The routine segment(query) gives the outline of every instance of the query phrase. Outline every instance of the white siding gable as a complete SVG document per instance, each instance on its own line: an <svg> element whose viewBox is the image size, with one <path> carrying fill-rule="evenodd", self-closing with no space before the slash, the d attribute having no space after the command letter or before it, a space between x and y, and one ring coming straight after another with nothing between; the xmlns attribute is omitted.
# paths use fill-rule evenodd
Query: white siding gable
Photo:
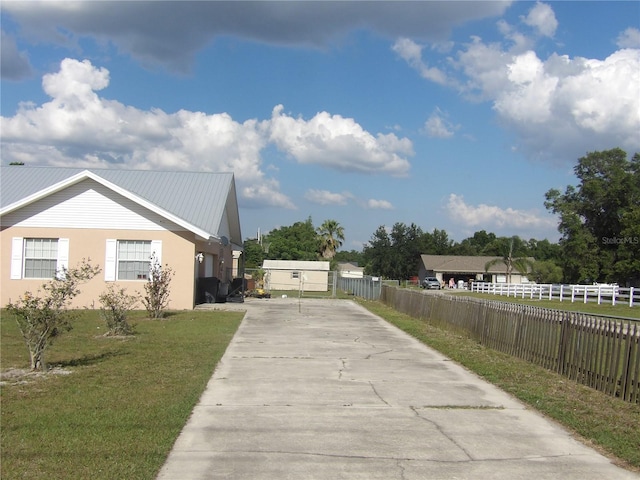
<svg viewBox="0 0 640 480"><path fill-rule="evenodd" d="M161 216L114 192L108 188L92 180L86 180L81 182L24 207L3 217L3 225L10 225L26 227L73 228L85 228L156 231L161 230L183 230L178 226Z"/></svg>

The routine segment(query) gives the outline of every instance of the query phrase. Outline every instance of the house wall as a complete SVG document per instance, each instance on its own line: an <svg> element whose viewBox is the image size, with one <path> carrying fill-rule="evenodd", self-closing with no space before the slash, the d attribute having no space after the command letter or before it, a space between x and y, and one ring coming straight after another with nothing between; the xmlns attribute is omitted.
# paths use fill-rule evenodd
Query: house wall
<svg viewBox="0 0 640 480"><path fill-rule="evenodd" d="M529 279L521 274L517 273L511 273L511 284L525 283L529 283ZM492 283L507 283L507 274L493 274L491 280Z"/></svg>
<svg viewBox="0 0 640 480"><path fill-rule="evenodd" d="M98 229L55 228L13 226L3 228L0 234L0 297L2 307L11 301L15 301L26 291L36 292L47 279L11 279L12 237L35 238L69 238L69 267L77 266L83 258L91 259L91 265L100 265L102 272L89 282L81 286L81 293L73 302L72 307L100 308L99 295L104 292L108 284L113 284L118 288L126 288L128 294L143 293L146 280L137 280L105 282L106 239L129 240L160 240L162 244L162 265L168 264L175 273L171 282L170 309L192 309L194 304L194 283L195 247L192 233L183 231ZM144 308L141 302L138 308Z"/></svg>
<svg viewBox="0 0 640 480"><path fill-rule="evenodd" d="M265 277L266 288L270 290L296 290L326 292L328 289L328 271L307 271L285 270L267 270ZM293 278L293 272L297 272L304 278Z"/></svg>
<svg viewBox="0 0 640 480"><path fill-rule="evenodd" d="M341 277L346 278L363 278L364 276L363 271L361 270L357 271L353 270L342 270L339 272Z"/></svg>
<svg viewBox="0 0 640 480"><path fill-rule="evenodd" d="M74 300L74 307L100 308L98 296L107 289L106 272L107 239L161 241L162 265L168 264L175 274L172 280L169 309L190 309L194 307L196 278L208 275L217 277L223 281L229 281L233 257L231 246L224 247L216 241L196 240L195 235L174 222L91 179L86 179L2 216L0 272L0 298L2 307L28 290L36 291L47 279L11 279L12 238L69 238L69 267L75 266L84 258L91 258L94 265L100 265L102 273L87 284L82 286L82 294ZM126 288L129 294L143 292L146 280L112 281L119 288ZM207 262L199 264L194 256L201 251L207 258ZM227 222L223 222L223 235L228 233Z"/></svg>

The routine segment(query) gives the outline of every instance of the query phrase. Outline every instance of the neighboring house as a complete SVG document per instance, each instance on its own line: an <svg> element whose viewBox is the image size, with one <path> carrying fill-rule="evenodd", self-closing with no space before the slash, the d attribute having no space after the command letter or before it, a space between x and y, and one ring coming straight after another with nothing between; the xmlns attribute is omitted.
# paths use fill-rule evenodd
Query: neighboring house
<svg viewBox="0 0 640 480"><path fill-rule="evenodd" d="M357 265L357 264L345 262L346 263L338 263L338 269L339 275L344 278L364 278L364 268Z"/></svg>
<svg viewBox="0 0 640 480"><path fill-rule="evenodd" d="M449 285L452 278L454 284L457 285L459 281L467 282L472 281L486 281L496 283L503 283L507 281L507 267L502 261L498 261L486 271L486 265L490 262L496 259L501 260L502 257L490 256L465 256L443 255L421 255L421 261L419 269L419 277L421 282L427 277L436 277L439 281L445 285ZM514 269L511 276L511 283L522 283L529 282L527 278ZM532 257L529 260L533 261Z"/></svg>
<svg viewBox="0 0 640 480"><path fill-rule="evenodd" d="M264 260L262 267L265 273L264 280L266 290L295 290L324 292L328 291L328 277L330 261L299 261L277 260Z"/></svg>
<svg viewBox="0 0 640 480"><path fill-rule="evenodd" d="M63 267L75 267L84 258L101 267L101 273L81 288L82 293L75 300L73 306L96 308L100 306L98 298L108 285L127 288L127 293L144 292L144 283L148 280L151 254L173 270L169 309L192 309L195 304L222 298L233 279L234 252L243 250L234 178L232 173L176 172L12 166L2 166L0 170L1 203L0 207L1 277L1 306L18 299L26 290L34 292Z"/></svg>

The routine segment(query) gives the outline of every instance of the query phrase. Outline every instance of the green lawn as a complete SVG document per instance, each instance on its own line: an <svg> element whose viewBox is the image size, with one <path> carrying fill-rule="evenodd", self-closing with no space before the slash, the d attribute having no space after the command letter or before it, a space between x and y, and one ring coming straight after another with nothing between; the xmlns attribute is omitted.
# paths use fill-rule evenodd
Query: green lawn
<svg viewBox="0 0 640 480"><path fill-rule="evenodd" d="M47 352L47 363L60 373L41 376L29 375L4 379L1 391L2 413L0 422L1 458L0 476L3 480L20 479L154 479L243 317L243 312L191 311L172 313L164 320L147 320L143 311L132 314L137 334L128 338L109 338L102 336L105 328L96 311L84 311L74 325L74 330L59 337ZM0 356L2 371L30 368L28 354L13 318L3 310L0 320L1 351Z"/></svg>
<svg viewBox="0 0 640 480"><path fill-rule="evenodd" d="M441 328L437 328L423 321L401 313L379 302L358 300L361 305L433 348L511 394L530 406L557 421L609 457L616 463L630 470L640 471L640 404L631 404L571 381L550 371L514 357L489 349L462 335Z"/></svg>

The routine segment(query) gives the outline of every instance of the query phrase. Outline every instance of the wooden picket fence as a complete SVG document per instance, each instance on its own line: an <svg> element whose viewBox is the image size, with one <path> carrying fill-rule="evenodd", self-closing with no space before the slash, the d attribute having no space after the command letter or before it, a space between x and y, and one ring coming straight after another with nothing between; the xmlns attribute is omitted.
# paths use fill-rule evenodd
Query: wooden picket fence
<svg viewBox="0 0 640 480"><path fill-rule="evenodd" d="M466 334L471 338L488 347L517 357L557 372L572 380L632 403L640 403L640 321L617 317L610 317L453 295L383 286L380 299L385 304L401 312L435 325L445 326Z"/></svg>

